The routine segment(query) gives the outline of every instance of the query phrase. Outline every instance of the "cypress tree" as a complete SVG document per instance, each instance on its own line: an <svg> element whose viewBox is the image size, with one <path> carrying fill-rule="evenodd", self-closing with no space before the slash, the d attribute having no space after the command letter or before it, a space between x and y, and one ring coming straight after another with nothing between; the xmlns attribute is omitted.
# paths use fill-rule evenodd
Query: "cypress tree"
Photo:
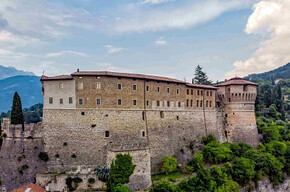
<svg viewBox="0 0 290 192"><path fill-rule="evenodd" d="M22 108L21 99L17 92L15 92L13 100L13 104L11 114L11 124L22 124L22 128L24 129L24 118Z"/></svg>

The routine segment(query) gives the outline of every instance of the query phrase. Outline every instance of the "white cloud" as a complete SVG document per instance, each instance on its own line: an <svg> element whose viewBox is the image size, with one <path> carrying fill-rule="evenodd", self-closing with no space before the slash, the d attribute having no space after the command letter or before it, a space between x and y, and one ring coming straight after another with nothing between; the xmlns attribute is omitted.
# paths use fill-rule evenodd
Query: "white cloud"
<svg viewBox="0 0 290 192"><path fill-rule="evenodd" d="M66 51L55 52L46 54L45 58L46 57L58 57L66 55L75 56L87 57L88 55L85 53L76 51L68 50L64 50Z"/></svg>
<svg viewBox="0 0 290 192"><path fill-rule="evenodd" d="M158 4L165 3L171 1L175 1L173 0L145 0L141 3L145 4L148 3L154 4Z"/></svg>
<svg viewBox="0 0 290 192"><path fill-rule="evenodd" d="M162 8L158 7L157 9L143 9L137 6L131 6L129 10L127 10L127 16L123 18L114 25L115 30L122 33L129 32L159 31L163 30L172 29L182 29L192 27L196 25L210 20L221 15L222 13L233 10L238 9L242 9L251 6L254 0L206 0L202 1L191 1L174 6L165 6Z"/></svg>
<svg viewBox="0 0 290 192"><path fill-rule="evenodd" d="M290 62L290 53L289 49L290 41L290 11L289 13L290 5L290 0L270 0L268 1L261 1L255 5L254 5L252 14L249 18L246 27L245 32L249 34L256 34L265 36L266 34L270 35L269 39L264 42L255 52L250 58L244 61L236 61L233 65L234 69L226 74L224 78L229 78L236 75L240 76L244 76L253 73L258 73L268 71L283 65Z"/></svg>
<svg viewBox="0 0 290 192"><path fill-rule="evenodd" d="M132 73L134 73L134 71L135 70L124 67L117 66L110 64L112 63L107 63L101 62L96 64L98 69L98 70L102 70L116 72Z"/></svg>
<svg viewBox="0 0 290 192"><path fill-rule="evenodd" d="M105 47L107 51L108 54L113 54L120 53L126 50L125 48L113 46L114 45L105 45Z"/></svg>
<svg viewBox="0 0 290 192"><path fill-rule="evenodd" d="M155 44L158 46L162 46L167 44L167 41L163 39L165 38L162 36L163 37L159 37L159 38L155 40Z"/></svg>

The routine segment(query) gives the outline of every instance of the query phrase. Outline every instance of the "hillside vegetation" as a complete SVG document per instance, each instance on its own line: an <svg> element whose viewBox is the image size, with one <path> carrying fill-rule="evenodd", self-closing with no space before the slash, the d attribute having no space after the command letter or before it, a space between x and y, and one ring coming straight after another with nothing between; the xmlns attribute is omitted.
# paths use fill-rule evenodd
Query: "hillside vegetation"
<svg viewBox="0 0 290 192"><path fill-rule="evenodd" d="M244 78L254 81L257 80L262 80L271 81L273 79L290 79L290 63L287 64L278 68L264 73L256 74L252 74Z"/></svg>

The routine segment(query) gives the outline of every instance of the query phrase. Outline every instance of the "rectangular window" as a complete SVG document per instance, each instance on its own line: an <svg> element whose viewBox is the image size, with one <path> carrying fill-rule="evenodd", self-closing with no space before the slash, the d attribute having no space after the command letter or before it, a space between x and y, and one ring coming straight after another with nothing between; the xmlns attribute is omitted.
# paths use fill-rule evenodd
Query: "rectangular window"
<svg viewBox="0 0 290 192"><path fill-rule="evenodd" d="M170 107L170 101L167 101L167 107Z"/></svg>
<svg viewBox="0 0 290 192"><path fill-rule="evenodd" d="M96 89L101 89L101 82L96 82Z"/></svg>
<svg viewBox="0 0 290 192"><path fill-rule="evenodd" d="M49 104L53 104L53 97L50 97L49 100Z"/></svg>
<svg viewBox="0 0 290 192"><path fill-rule="evenodd" d="M179 89L177 87L176 93L179 94Z"/></svg>
<svg viewBox="0 0 290 192"><path fill-rule="evenodd" d="M170 93L170 88L168 87L167 89L167 93Z"/></svg>
<svg viewBox="0 0 290 192"><path fill-rule="evenodd" d="M203 101L200 101L200 107L204 106L203 105Z"/></svg>
<svg viewBox="0 0 290 192"><path fill-rule="evenodd" d="M188 88L187 90L187 95L189 95L189 91L190 92Z"/></svg>
<svg viewBox="0 0 290 192"><path fill-rule="evenodd" d="M83 82L78 82L78 90L83 90Z"/></svg>
<svg viewBox="0 0 290 192"><path fill-rule="evenodd" d="M60 99L60 104L63 104L63 99Z"/></svg>
<svg viewBox="0 0 290 192"><path fill-rule="evenodd" d="M108 138L109 136L109 131L105 131L105 137Z"/></svg>
<svg viewBox="0 0 290 192"><path fill-rule="evenodd" d="M145 137L146 136L145 131L142 131L142 137Z"/></svg>
<svg viewBox="0 0 290 192"><path fill-rule="evenodd" d="M83 99L79 99L79 105L83 105Z"/></svg>
<svg viewBox="0 0 290 192"><path fill-rule="evenodd" d="M193 95L193 88L191 91L191 95Z"/></svg>
<svg viewBox="0 0 290 192"><path fill-rule="evenodd" d="M136 106L137 104L137 100L133 100L133 105Z"/></svg>
<svg viewBox="0 0 290 192"><path fill-rule="evenodd" d="M178 102L178 107L181 107L181 102Z"/></svg>
<svg viewBox="0 0 290 192"><path fill-rule="evenodd" d="M149 100L147 100L146 103L147 106L149 106Z"/></svg>
<svg viewBox="0 0 290 192"><path fill-rule="evenodd" d="M192 108L193 106L193 100L191 100L190 105Z"/></svg>
<svg viewBox="0 0 290 192"><path fill-rule="evenodd" d="M59 84L59 88L62 89L64 88L64 86L62 82L60 83Z"/></svg>
<svg viewBox="0 0 290 192"><path fill-rule="evenodd" d="M197 95L201 94L200 93L199 89L198 91L197 89Z"/></svg>
<svg viewBox="0 0 290 192"><path fill-rule="evenodd" d="M118 99L117 102L118 105L122 105L122 100L120 99Z"/></svg>
<svg viewBox="0 0 290 192"><path fill-rule="evenodd" d="M157 88L157 92L160 93L160 87L158 86Z"/></svg>
<svg viewBox="0 0 290 192"><path fill-rule="evenodd" d="M164 116L164 112L162 111L160 111L160 118L162 118L163 120Z"/></svg>
<svg viewBox="0 0 290 192"><path fill-rule="evenodd" d="M122 89L122 84L120 83L117 84L117 89L120 90Z"/></svg>
<svg viewBox="0 0 290 192"><path fill-rule="evenodd" d="M160 105L160 101L157 101L157 105L159 108Z"/></svg>
<svg viewBox="0 0 290 192"><path fill-rule="evenodd" d="M206 95L209 96L209 91L208 92L207 90Z"/></svg>
<svg viewBox="0 0 290 192"><path fill-rule="evenodd" d="M208 101L206 101L206 107L208 107Z"/></svg>
<svg viewBox="0 0 290 192"><path fill-rule="evenodd" d="M212 107L212 102L211 100L209 106Z"/></svg>
<svg viewBox="0 0 290 192"><path fill-rule="evenodd" d="M137 85L135 83L132 87L133 91L136 91L137 89Z"/></svg>
<svg viewBox="0 0 290 192"><path fill-rule="evenodd" d="M149 86L147 84L146 89L147 93L149 90Z"/></svg>
<svg viewBox="0 0 290 192"><path fill-rule="evenodd" d="M99 105L101 105L101 99L99 98L96 99L96 104Z"/></svg>
<svg viewBox="0 0 290 192"><path fill-rule="evenodd" d="M187 98L186 105L188 108L189 106L189 100Z"/></svg>
<svg viewBox="0 0 290 192"><path fill-rule="evenodd" d="M196 105L198 108L199 106L199 100L197 100Z"/></svg>
<svg viewBox="0 0 290 192"><path fill-rule="evenodd" d="M212 98L212 91L210 91L210 95Z"/></svg>
<svg viewBox="0 0 290 192"><path fill-rule="evenodd" d="M73 98L71 97L69 97L69 104L72 104L73 102Z"/></svg>
<svg viewBox="0 0 290 192"><path fill-rule="evenodd" d="M201 91L201 96L203 96L203 91Z"/></svg>

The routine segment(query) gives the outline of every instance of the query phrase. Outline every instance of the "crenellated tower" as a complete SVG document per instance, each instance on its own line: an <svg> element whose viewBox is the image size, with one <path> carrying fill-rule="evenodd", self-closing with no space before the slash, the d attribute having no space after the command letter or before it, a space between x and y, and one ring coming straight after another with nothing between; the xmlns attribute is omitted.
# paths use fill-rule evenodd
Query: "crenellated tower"
<svg viewBox="0 0 290 192"><path fill-rule="evenodd" d="M256 123L255 112L255 102L257 94L257 84L243 79L243 78L236 77L224 82L217 85L218 89L217 96L218 94L218 100L221 106L224 107L225 129L225 133L229 142L235 142L233 143L243 142L248 143L257 148L258 142L258 135Z"/></svg>

